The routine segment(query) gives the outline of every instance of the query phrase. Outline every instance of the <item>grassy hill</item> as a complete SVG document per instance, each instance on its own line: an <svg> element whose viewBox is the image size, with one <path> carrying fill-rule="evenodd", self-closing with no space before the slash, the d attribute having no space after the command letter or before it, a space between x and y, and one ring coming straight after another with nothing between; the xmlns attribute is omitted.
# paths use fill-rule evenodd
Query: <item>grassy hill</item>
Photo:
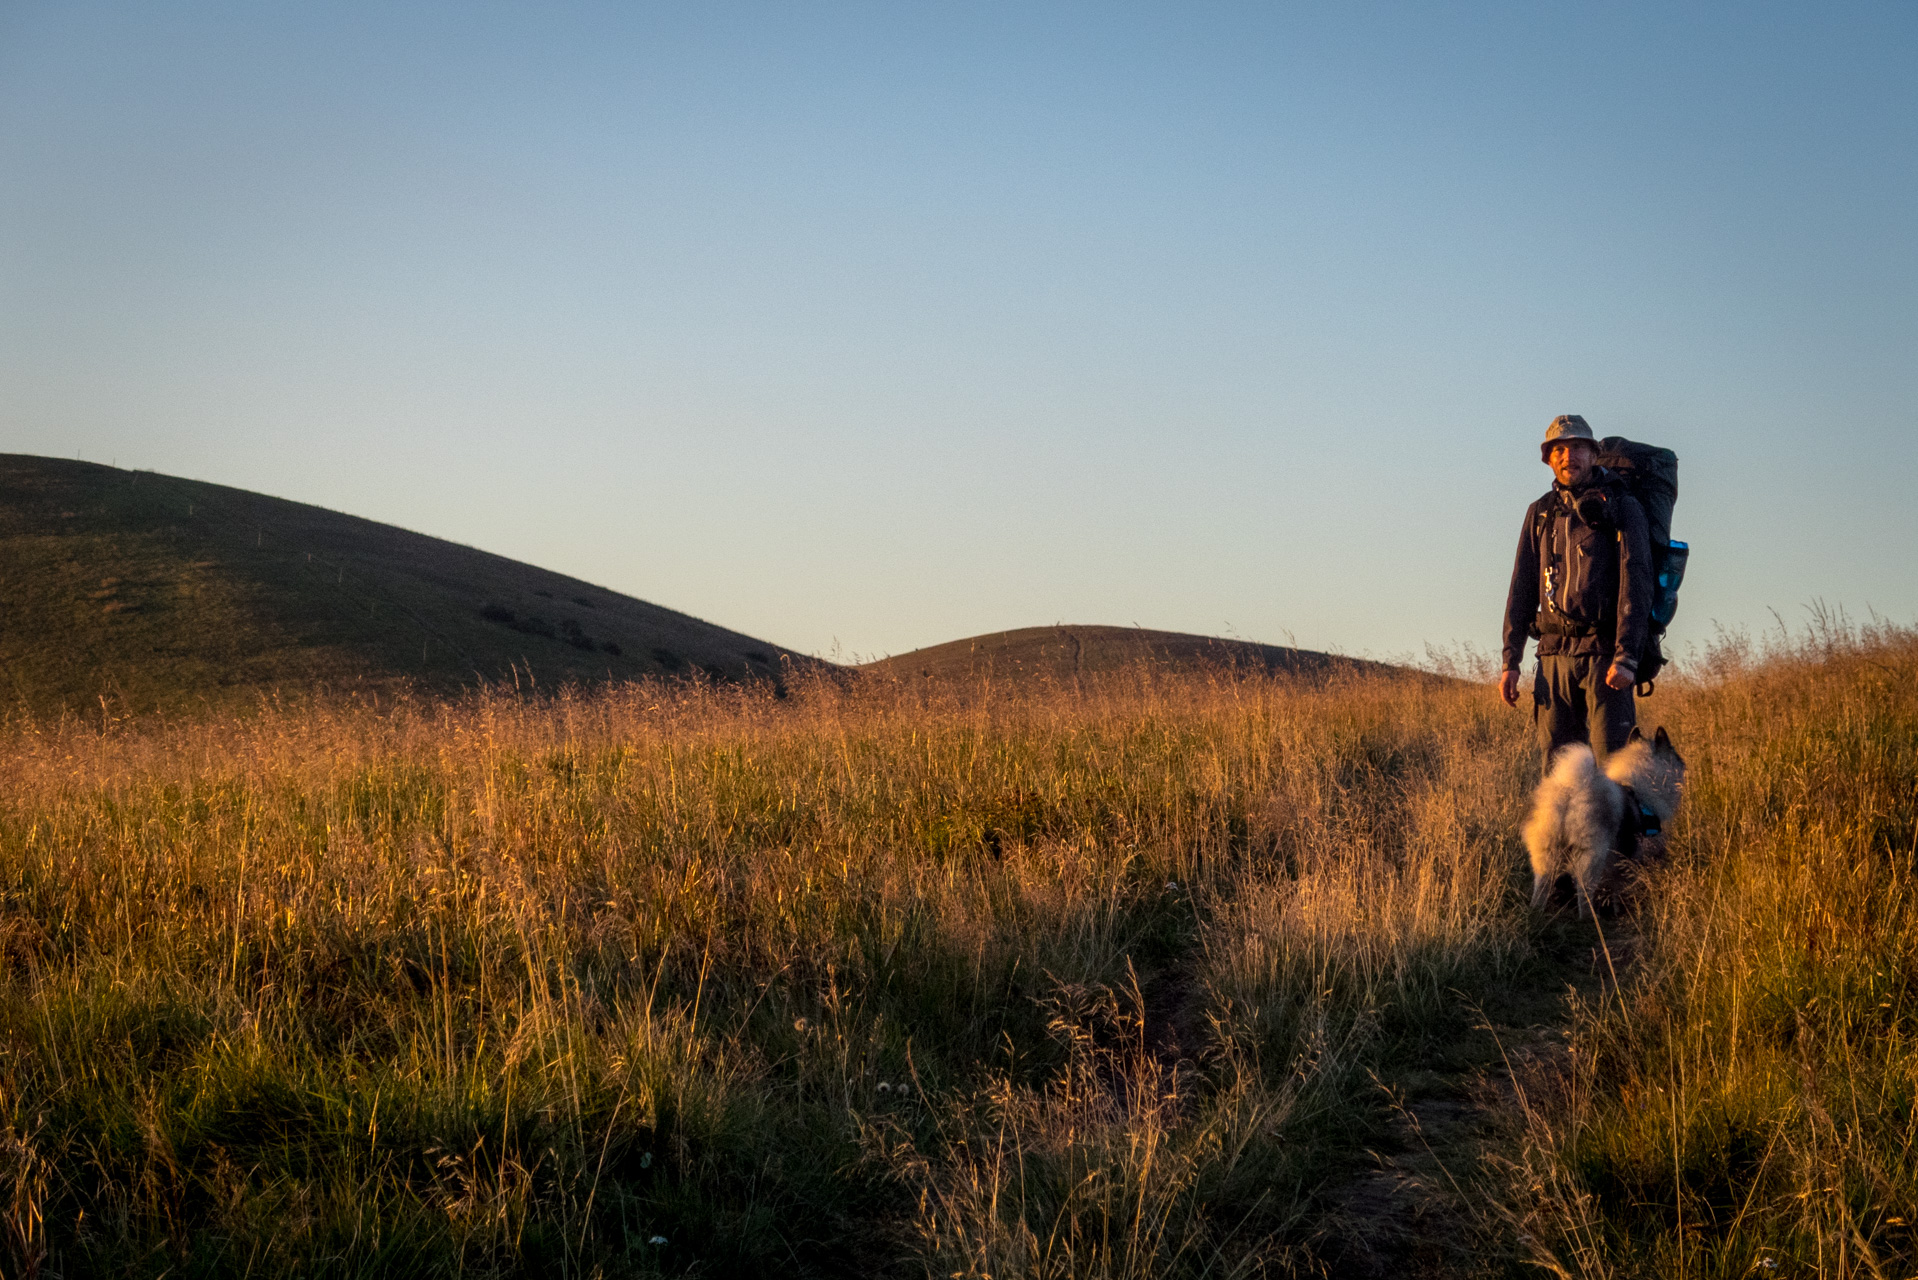
<svg viewBox="0 0 1918 1280"><path fill-rule="evenodd" d="M1054 625L993 633L924 648L862 665L861 670L902 679L980 676L1065 679L1141 666L1177 671L1222 668L1261 670L1272 673L1322 673L1400 670L1382 664L1306 650L1247 641L1115 626Z"/></svg>
<svg viewBox="0 0 1918 1280"><path fill-rule="evenodd" d="M795 679L786 700L692 684L668 700L603 689L561 706L486 695L449 708L273 708L97 730L79 722L0 737L0 1275L666 1278L1406 1277L1908 1277L1918 1272L1918 872L1918 634L1885 628L1762 656L1721 645L1706 679L1679 674L1644 706L1693 762L1664 868L1648 871L1638 908L1598 924L1533 912L1519 828L1538 769L1531 723L1482 683L1380 677L1227 680L1145 667L1084 698L1070 683L1014 679L973 700L935 682Z"/></svg>
<svg viewBox="0 0 1918 1280"><path fill-rule="evenodd" d="M133 714L217 704L265 690L418 688L443 693L483 680L531 681L539 687L656 675L705 674L719 678L777 677L787 650L674 611L496 555L341 513L218 485L64 459L0 454L0 711Z"/></svg>

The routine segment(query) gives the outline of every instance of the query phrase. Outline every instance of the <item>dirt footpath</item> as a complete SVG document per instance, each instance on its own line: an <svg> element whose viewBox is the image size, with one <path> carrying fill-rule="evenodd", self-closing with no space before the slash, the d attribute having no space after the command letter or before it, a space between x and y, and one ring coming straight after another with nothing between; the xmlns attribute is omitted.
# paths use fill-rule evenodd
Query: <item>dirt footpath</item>
<svg viewBox="0 0 1918 1280"><path fill-rule="evenodd" d="M1568 1047L1572 1005L1600 999L1628 966L1637 941L1614 922L1607 928L1610 956L1595 944L1592 928L1567 921L1550 925L1542 941L1550 953L1545 978L1533 992L1515 990L1496 1007L1484 1010L1469 1033L1427 1055L1426 1062L1379 1084L1382 1102L1391 1109L1387 1138L1368 1151L1375 1163L1329 1194L1331 1207L1317 1252L1330 1276L1367 1280L1378 1277L1474 1280L1521 1273L1519 1243L1494 1209L1493 1171L1487 1162L1511 1150L1523 1129L1523 1090L1558 1071Z"/></svg>

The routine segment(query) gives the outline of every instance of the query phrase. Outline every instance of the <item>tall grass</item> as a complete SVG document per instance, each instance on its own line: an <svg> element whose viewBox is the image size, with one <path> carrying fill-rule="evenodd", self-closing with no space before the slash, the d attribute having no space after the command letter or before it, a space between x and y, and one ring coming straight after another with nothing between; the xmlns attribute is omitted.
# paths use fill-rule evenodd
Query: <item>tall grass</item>
<svg viewBox="0 0 1918 1280"><path fill-rule="evenodd" d="M1481 685L1412 677L1307 682L1142 670L1059 686L796 681L785 698L760 690L656 683L540 700L487 692L452 705L263 704L248 715L136 724L9 724L0 742L0 1264L11 1274L1237 1276L1341 1273L1371 1229L1347 1192L1392 1134L1392 1086L1455 1052L1500 1005L1536 1012L1608 948L1623 982L1587 983L1565 1051L1529 1059L1472 1245L1486 1274L1532 1266L1564 1275L1910 1274L1918 1219L1918 636L1840 627L1764 653L1726 643L1644 709L1670 727L1693 767L1672 858L1638 916L1590 929L1530 913L1516 831L1536 768L1528 724ZM1463 1147L1446 1170L1473 1187Z"/></svg>
<svg viewBox="0 0 1918 1280"><path fill-rule="evenodd" d="M1692 766L1673 867L1649 902L1639 965L1621 995L1586 1006L1562 1069L1532 1080L1523 1152L1514 1163L1515 1215L1539 1265L1563 1276L1909 1276L1918 1266L1918 796L1918 634L1881 625L1857 629L1824 614L1804 636L1757 651L1745 640L1718 645L1669 721Z"/></svg>
<svg viewBox="0 0 1918 1280"><path fill-rule="evenodd" d="M1523 724L1478 688L1418 678L1324 684L1141 672L1067 686L950 688L799 681L786 699L751 690L648 684L536 702L490 692L451 706L264 705L247 716L137 726L15 725L6 732L0 820L0 1201L10 1268L20 1273L610 1274L1234 1275L1304 1268L1327 1245L1318 1210L1385 1121L1375 1077L1469 1019L1473 992L1523 973L1530 951L1512 837L1529 766Z"/></svg>

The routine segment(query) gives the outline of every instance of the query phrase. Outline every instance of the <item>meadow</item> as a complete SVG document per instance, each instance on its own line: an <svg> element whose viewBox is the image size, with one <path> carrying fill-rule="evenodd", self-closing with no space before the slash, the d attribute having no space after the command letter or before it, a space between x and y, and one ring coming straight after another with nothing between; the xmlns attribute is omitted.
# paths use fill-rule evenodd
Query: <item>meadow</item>
<svg viewBox="0 0 1918 1280"><path fill-rule="evenodd" d="M1637 914L1594 926L1533 914L1516 830L1537 771L1529 723L1480 682L1359 672L1314 678L1139 668L1071 682L971 683L794 676L782 689L654 681L540 698L495 689L449 703L304 699L176 720L13 722L0 731L0 1247L7 1274L1123 1277L1297 1275L1898 1275L1918 1267L1918 882L1918 635L1828 624L1770 647L1727 639L1644 706L1671 729L1693 770L1670 862ZM1382 1198L1369 1190L1411 1132L1436 1176ZM1418 1138L1420 1106L1438 1098L1472 1119L1454 1137Z"/></svg>

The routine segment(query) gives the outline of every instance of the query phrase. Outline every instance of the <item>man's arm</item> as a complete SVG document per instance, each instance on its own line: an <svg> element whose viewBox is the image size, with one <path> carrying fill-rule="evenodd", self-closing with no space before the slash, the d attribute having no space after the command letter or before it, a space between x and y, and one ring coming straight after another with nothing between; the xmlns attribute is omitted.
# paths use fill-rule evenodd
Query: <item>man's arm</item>
<svg viewBox="0 0 1918 1280"><path fill-rule="evenodd" d="M1539 562L1534 527L1537 502L1527 508L1521 530L1508 595L1503 628L1501 695L1508 704L1517 705L1518 670L1522 663L1525 647L1538 607Z"/></svg>
<svg viewBox="0 0 1918 1280"><path fill-rule="evenodd" d="M1624 688L1635 675L1639 656L1649 632L1654 573L1647 524L1642 508L1636 500L1627 497L1616 504L1615 521L1618 528L1619 577L1616 638L1612 667L1607 682L1614 688ZM1623 682L1613 677L1621 674L1626 678Z"/></svg>

